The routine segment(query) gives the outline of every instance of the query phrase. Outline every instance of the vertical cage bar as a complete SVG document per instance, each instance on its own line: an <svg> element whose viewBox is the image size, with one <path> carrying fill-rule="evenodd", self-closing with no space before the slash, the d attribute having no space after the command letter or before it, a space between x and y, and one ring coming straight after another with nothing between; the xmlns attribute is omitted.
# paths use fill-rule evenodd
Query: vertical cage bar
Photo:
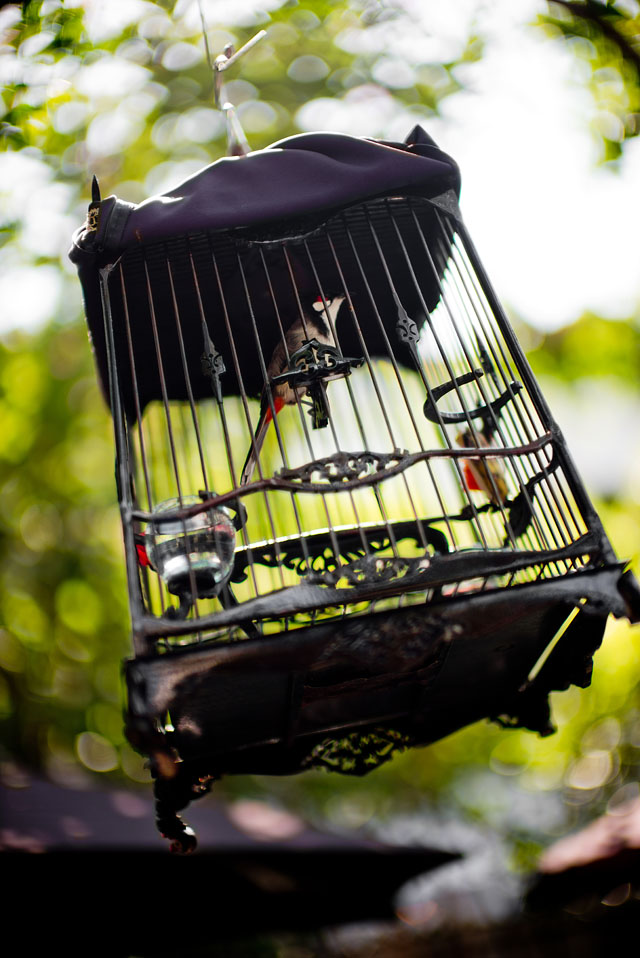
<svg viewBox="0 0 640 958"><path fill-rule="evenodd" d="M156 354L160 381L165 422L171 455L171 460L180 508L183 508L183 496L177 457L176 446L167 389L153 296L147 260L145 258L144 267L151 323ZM187 550L186 555L195 617L199 618L198 601L198 596L194 571L192 567L190 555ZM182 522L185 541L187 541L187 530L186 521L183 517Z"/></svg>
<svg viewBox="0 0 640 958"><path fill-rule="evenodd" d="M140 460L143 473L148 512L153 510L153 500L142 417L137 371L132 338L127 291L125 281L122 260L117 263L120 280L128 352L132 383L137 431L137 437L140 450ZM149 612L152 608L152 591L146 566L141 569L138 563L138 568L144 594ZM159 596L161 614L164 614L165 606L163 589L158 585L157 591ZM129 453L131 456L131 444L129 444Z"/></svg>
<svg viewBox="0 0 640 958"><path fill-rule="evenodd" d="M108 285L110 276L116 264L111 264L99 270L100 292L105 331L105 336L109 375L109 396L114 426L114 435L117 459L116 475L125 549L125 562L128 581L134 651L139 657L148 651L148 642L142 636L140 629L141 620L144 612L138 572L134 535L131 515L133 504L131 500L129 458L129 452L124 411L122 407L113 328L113 319Z"/></svg>
<svg viewBox="0 0 640 958"><path fill-rule="evenodd" d="M556 438L556 450L561 462L571 490L585 522L598 536L603 559L610 562L616 562L616 557L597 513L583 485L573 460L567 448L558 425L555 421L523 351L500 304L471 239L466 229L462 223L459 233L468 257L482 285L486 297L517 367L523 379L538 413L543 421L549 424L549 428Z"/></svg>
<svg viewBox="0 0 640 958"><path fill-rule="evenodd" d="M483 330L487 344L493 356L494 362L508 388L510 388L494 349L487 334L485 325L482 319L482 313L484 313L490 327L495 319L487 310L477 292L473 274L454 240L453 231L447 216L443 217L448 226L446 230L440 211L436 211L437 218L441 229L451 246L453 256L457 255L463 265L467 278L466 280L456 259L457 269L463 286L472 304L478 323ZM550 477L547 466L540 454L536 454L537 464L545 476L546 481L542 486L542 491L549 510L546 517L548 523L551 514L563 542L567 542L559 523L559 518L563 520L567 534L573 539L562 505L557 499L549 482ZM510 419L517 414L524 431L524 435L530 440L531 434L526 422L519 414L520 402L510 403L505 408L505 414ZM571 507L565 496L565 503L578 535L582 532L575 520ZM496 343L506 365L508 364L499 339L495 337ZM552 496L557 512L553 508L548 499L548 493ZM523 408L528 412L528 405L523 402ZM476 293L476 298L472 293Z"/></svg>

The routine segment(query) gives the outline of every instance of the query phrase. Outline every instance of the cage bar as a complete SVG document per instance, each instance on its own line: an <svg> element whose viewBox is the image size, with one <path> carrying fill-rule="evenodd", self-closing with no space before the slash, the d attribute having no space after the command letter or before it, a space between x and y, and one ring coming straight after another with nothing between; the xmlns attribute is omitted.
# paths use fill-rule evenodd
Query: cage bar
<svg viewBox="0 0 640 958"><path fill-rule="evenodd" d="M386 608L433 601L441 595L504 588L594 568L611 554L609 543L568 458L566 447L544 404L503 314L494 312L471 261L461 220L432 201L416 197L394 197L355 205L310 228L287 222L277 232L198 233L124 252L102 280L114 341L121 336L127 349L115 350L112 389L121 395L120 442L131 450L132 472L124 492L140 552L155 509L164 501L197 495L200 501L183 511L183 521L217 506L237 508L239 540L229 586L235 601L222 594L194 602L184 617L161 579L153 601L141 583L147 566L136 569L133 591L142 644L200 641L206 632L225 642L242 636L241 625L260 603L255 626L261 632L291 630L326 617L368 614L383 600ZM266 367L277 342L283 342L292 314L304 321L303 298L315 295L324 310L335 296L345 299L331 326L331 347L353 365L321 385L327 410L326 428L314 429L305 389L276 418L250 484L238 485L239 465L249 448L258 417L257 392L272 389ZM198 368L204 343L201 326L213 355L230 354L236 395L225 395L227 369ZM156 360L158 395L142 391L136 369ZM299 611L296 592L302 583L314 585L314 599ZM296 274L307 261L304 291ZM136 314L137 342L131 330L131 314Z"/></svg>

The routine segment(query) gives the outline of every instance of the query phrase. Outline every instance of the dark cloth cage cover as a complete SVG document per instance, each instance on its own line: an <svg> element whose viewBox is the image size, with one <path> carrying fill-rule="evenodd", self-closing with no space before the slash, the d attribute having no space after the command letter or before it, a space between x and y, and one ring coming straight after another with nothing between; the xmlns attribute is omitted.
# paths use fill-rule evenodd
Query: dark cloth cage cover
<svg viewBox="0 0 640 958"><path fill-rule="evenodd" d="M489 283L459 213L459 168L418 126L402 144L329 133L297 135L247 156L221 158L174 189L136 205L95 193L85 225L75 234L71 255L79 270L99 377L114 418L118 482L129 584L135 657L126 663L129 739L153 761L159 828L182 849L194 840L175 813L225 773L287 774L316 766L361 775L406 747L426 744L482 717L549 733L548 691L590 683L591 662L610 614L637 618L637 584L616 558L526 359Z"/></svg>

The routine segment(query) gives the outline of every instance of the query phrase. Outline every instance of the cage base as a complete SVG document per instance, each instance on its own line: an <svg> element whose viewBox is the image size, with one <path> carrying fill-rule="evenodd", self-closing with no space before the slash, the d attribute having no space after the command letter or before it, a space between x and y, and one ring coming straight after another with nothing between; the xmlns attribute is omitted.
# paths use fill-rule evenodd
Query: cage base
<svg viewBox="0 0 640 958"><path fill-rule="evenodd" d="M224 774L291 774L318 767L361 776L408 747L427 745L483 717L511 727L524 727L544 735L552 732L548 701L550 691L590 684L593 654L600 645L609 613L620 617L628 613L619 590L621 566L614 566L494 592L488 591L429 604L334 621L264 639L188 648L126 663L129 704L126 733L134 746L153 760L159 829L183 851L196 842L175 814Z"/></svg>

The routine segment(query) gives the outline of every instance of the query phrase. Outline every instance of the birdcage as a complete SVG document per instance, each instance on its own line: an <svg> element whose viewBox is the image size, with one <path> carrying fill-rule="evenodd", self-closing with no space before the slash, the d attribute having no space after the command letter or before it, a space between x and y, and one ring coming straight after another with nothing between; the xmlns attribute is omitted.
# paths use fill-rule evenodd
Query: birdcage
<svg viewBox="0 0 640 958"><path fill-rule="evenodd" d="M458 166L417 126L404 143L387 143L336 134L303 134L248 156L220 159L173 190L136 206L94 192L87 222L75 237L72 255L80 271L98 370L113 416L135 655L127 664L129 738L153 763L160 830L183 848L193 840L175 812L222 774L248 771L286 774L317 766L360 775L407 747L428 743L484 716L547 733L549 689L585 684L609 614L633 616L637 586L616 558L526 359L493 291L460 216Z"/></svg>

